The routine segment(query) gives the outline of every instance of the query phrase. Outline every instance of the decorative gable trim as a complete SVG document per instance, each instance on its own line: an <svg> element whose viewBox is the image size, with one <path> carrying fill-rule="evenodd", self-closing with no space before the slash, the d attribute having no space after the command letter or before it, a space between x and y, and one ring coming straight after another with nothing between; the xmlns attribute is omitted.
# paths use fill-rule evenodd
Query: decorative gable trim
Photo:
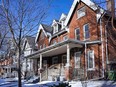
<svg viewBox="0 0 116 87"><path fill-rule="evenodd" d="M43 31L46 37L49 35L51 36L51 34L45 31L41 23L38 29L37 36L36 34L35 42L37 42L40 34L41 29Z"/></svg>

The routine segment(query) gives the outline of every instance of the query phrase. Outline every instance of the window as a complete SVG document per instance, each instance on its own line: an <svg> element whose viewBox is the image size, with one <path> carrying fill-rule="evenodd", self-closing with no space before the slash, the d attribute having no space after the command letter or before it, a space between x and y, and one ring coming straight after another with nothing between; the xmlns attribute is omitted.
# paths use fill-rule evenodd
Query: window
<svg viewBox="0 0 116 87"><path fill-rule="evenodd" d="M58 62L58 57L53 57L52 60L52 64L57 64Z"/></svg>
<svg viewBox="0 0 116 87"><path fill-rule="evenodd" d="M94 51L88 51L88 70L93 70L95 65L94 64Z"/></svg>
<svg viewBox="0 0 116 87"><path fill-rule="evenodd" d="M54 35L57 31L58 33L58 25L56 23L53 27L54 29L53 33Z"/></svg>
<svg viewBox="0 0 116 87"><path fill-rule="evenodd" d="M65 54L64 56L63 54L62 59L63 66L65 66L67 62L67 58Z"/></svg>
<svg viewBox="0 0 116 87"><path fill-rule="evenodd" d="M85 40L90 38L89 30L89 26L90 25L86 24L83 26L84 30L84 38Z"/></svg>
<svg viewBox="0 0 116 87"><path fill-rule="evenodd" d="M86 7L84 7L80 8L77 12L77 17L80 18L86 15L85 8Z"/></svg>
<svg viewBox="0 0 116 87"><path fill-rule="evenodd" d="M76 52L74 53L75 63L75 68L80 68L80 58L81 52Z"/></svg>
<svg viewBox="0 0 116 87"><path fill-rule="evenodd" d="M80 29L78 27L75 31L75 38L76 40L80 40Z"/></svg>
<svg viewBox="0 0 116 87"><path fill-rule="evenodd" d="M66 34L63 38L63 40L67 40L68 38L68 36Z"/></svg>

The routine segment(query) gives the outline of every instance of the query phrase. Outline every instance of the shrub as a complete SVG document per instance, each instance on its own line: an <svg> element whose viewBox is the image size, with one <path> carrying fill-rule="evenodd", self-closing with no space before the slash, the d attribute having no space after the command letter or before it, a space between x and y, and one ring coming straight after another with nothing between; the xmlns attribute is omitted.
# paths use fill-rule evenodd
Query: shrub
<svg viewBox="0 0 116 87"><path fill-rule="evenodd" d="M111 80L116 81L116 71L109 71L108 74L108 79Z"/></svg>

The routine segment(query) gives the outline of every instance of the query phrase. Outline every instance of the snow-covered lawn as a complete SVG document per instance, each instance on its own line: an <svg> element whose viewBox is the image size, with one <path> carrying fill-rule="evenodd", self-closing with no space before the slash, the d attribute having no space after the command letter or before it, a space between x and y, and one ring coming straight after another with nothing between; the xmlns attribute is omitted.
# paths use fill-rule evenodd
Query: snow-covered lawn
<svg viewBox="0 0 116 87"><path fill-rule="evenodd" d="M87 87L116 87L116 82L112 81L88 81L87 83ZM47 87L55 85L53 84L58 85L59 83L63 83L58 81L57 82L53 81L41 81L43 82L35 83L28 83L22 82L22 87ZM7 82L6 79L0 79L0 87L18 87L18 82L14 81L16 82ZM69 82L69 85L71 85L71 87L82 87L82 82L78 81L77 82L73 81Z"/></svg>

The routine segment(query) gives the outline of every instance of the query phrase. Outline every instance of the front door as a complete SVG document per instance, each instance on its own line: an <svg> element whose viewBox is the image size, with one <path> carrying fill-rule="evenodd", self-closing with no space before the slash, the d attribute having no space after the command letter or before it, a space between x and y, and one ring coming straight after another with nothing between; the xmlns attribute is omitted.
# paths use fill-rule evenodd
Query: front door
<svg viewBox="0 0 116 87"><path fill-rule="evenodd" d="M75 66L73 73L73 79L78 80L82 79L83 77L83 71L81 67L81 62L80 55L81 57L81 52L75 52L74 54L74 58L75 64L74 62Z"/></svg>

